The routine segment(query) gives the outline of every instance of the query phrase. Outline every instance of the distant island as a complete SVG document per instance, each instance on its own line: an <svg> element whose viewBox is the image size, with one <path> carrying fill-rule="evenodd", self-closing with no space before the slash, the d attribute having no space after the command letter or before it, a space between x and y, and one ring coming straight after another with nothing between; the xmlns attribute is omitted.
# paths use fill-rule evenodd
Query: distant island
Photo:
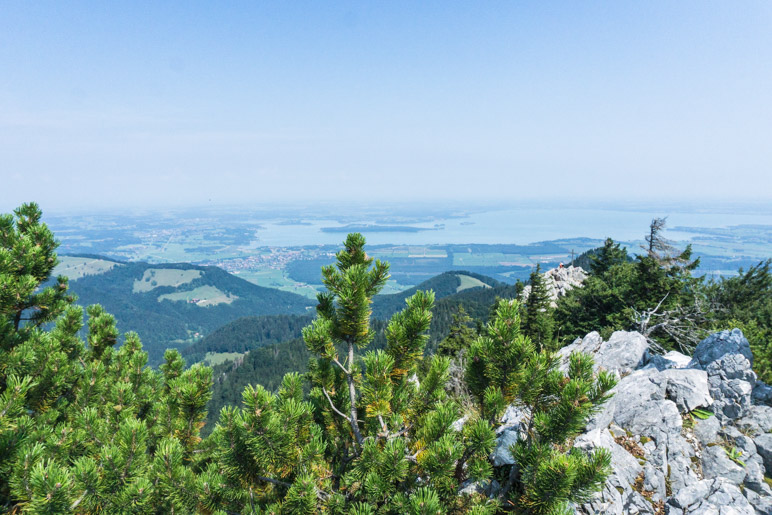
<svg viewBox="0 0 772 515"><path fill-rule="evenodd" d="M290 219L292 220L284 220L276 222L276 225L289 226L307 226L314 225L310 222L309 222L302 220Z"/></svg>
<svg viewBox="0 0 772 515"><path fill-rule="evenodd" d="M439 230L443 228L436 226L433 228L427 228L410 226L394 225L360 224L350 224L338 227L325 227L321 228L321 232L334 233L367 232L403 232L414 233L424 231L430 231Z"/></svg>

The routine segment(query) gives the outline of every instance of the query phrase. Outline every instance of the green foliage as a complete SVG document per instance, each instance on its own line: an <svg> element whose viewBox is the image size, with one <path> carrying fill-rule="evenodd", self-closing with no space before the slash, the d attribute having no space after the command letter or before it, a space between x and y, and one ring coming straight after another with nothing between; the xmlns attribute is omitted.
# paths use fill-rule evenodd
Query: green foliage
<svg viewBox="0 0 772 515"><path fill-rule="evenodd" d="M519 513L536 514L561 513L567 509L568 502L583 502L603 485L610 471L610 453L601 449L589 455L573 448L566 450L568 441L580 433L589 417L608 399L608 393L615 384L613 376L603 371L594 376L592 359L588 355L574 354L570 356L567 375L558 369L559 359L548 349L537 350L531 339L520 331L519 304L515 301L501 301L497 307L496 315L488 325L486 333L477 340L471 350L466 375L472 392L477 397L481 411L488 420L496 421L508 402L520 406L526 414L526 420L521 426L521 436L511 449L517 465L504 489L504 494Z"/></svg>
<svg viewBox="0 0 772 515"><path fill-rule="evenodd" d="M532 273L530 277L531 290L525 303L525 316L523 317L522 330L523 334L529 337L536 344L538 348L552 348L554 327L553 310L548 290L539 264Z"/></svg>
<svg viewBox="0 0 772 515"><path fill-rule="evenodd" d="M667 349L677 347L687 353L706 333L707 314L701 278L692 277L692 273L699 265L699 259L692 259L692 248L688 245L682 252L676 249L660 235L665 226L665 219L653 219L647 239L648 245L634 261L628 261L627 251L608 238L603 247L596 249L591 265L591 273L581 288L575 288L559 299L555 316L563 344L595 330L605 337L617 330L637 330L649 339Z"/></svg>
<svg viewBox="0 0 772 515"><path fill-rule="evenodd" d="M462 352L466 351L477 336L476 332L472 327L473 320L467 313L461 304L456 313L453 314L453 320L449 330L449 334L438 345L437 353L444 356L457 357Z"/></svg>
<svg viewBox="0 0 772 515"><path fill-rule="evenodd" d="M135 333L126 335L124 345L116 350L118 335L114 318L98 305L88 307L87 345L80 339L83 311L70 303L66 281L60 278L55 285L42 288L57 262L53 236L40 219L40 210L32 203L0 219L0 451L0 505L13 512L36 513L65 513L128 512L147 513L204 511L205 503L194 472L200 442L198 434L210 393L211 371L199 367L183 372L184 365L175 351L169 354L163 376L146 367L147 358Z"/></svg>
<svg viewBox="0 0 772 515"><path fill-rule="evenodd" d="M704 420L708 418L713 415L713 413L707 410L698 408L690 412L690 414L702 420Z"/></svg>
<svg viewBox="0 0 772 515"><path fill-rule="evenodd" d="M218 463L228 483L224 495L233 511L243 510L247 502L256 508L308 513L323 511L363 513L444 513L461 501L470 508L492 504L483 498L460 501L456 493L461 482L472 476L485 480L492 472L487 460L496 439L488 422L471 423L466 431L454 431L451 424L462 416L459 405L447 396L444 386L448 378L449 359L440 357L430 359L420 385L415 379L428 339L434 294L420 291L405 300L406 308L395 314L382 332L384 343L360 356L357 351L374 345L378 332L370 322L372 299L387 280L388 266L367 257L361 235L349 235L335 265L322 269L327 292L319 295L316 320L303 331L304 340L313 357L309 365L310 394L304 402L300 375L287 375L277 395L261 387L245 389L243 409L224 408L212 437Z"/></svg>
<svg viewBox="0 0 772 515"><path fill-rule="evenodd" d="M219 413L223 406L238 405L241 401L241 393L247 385L257 381L269 390L274 391L280 386L284 374L291 372L306 372L311 354L300 337L299 322L308 323L308 317L294 315L288 325L290 331L296 331L297 336L276 344L262 345L268 341L261 335L283 334L286 326L277 320L275 324L268 319L273 317L251 317L234 322L213 333L222 336L219 349L228 350L231 341L236 349L247 338L236 334L255 335L254 343L259 346L250 351L242 359L213 367L214 382L212 399L209 405L207 424L202 431L207 435L217 422ZM491 313L491 306L500 298L516 298L518 294L517 286L501 285L488 288L468 289L435 301L425 352L430 355L450 332L454 317L462 306L476 324L484 325ZM386 323L376 318L371 324L375 336L368 348L375 350L386 348ZM373 298L373 308L374 318L380 302L388 297L387 305L392 305L391 295L379 295ZM425 370L425 364L420 366L419 377ZM404 306L404 298L399 301ZM447 278L439 283L444 284Z"/></svg>
<svg viewBox="0 0 772 515"><path fill-rule="evenodd" d="M715 316L712 329L718 330L740 328L750 343L754 358L754 368L760 379L768 383L772 383L772 325L772 275L770 271L772 258L759 263L745 271L740 268L739 275L708 284L706 288L708 297L715 308Z"/></svg>
<svg viewBox="0 0 772 515"><path fill-rule="evenodd" d="M182 349L181 353L188 363L203 361L207 353L237 353L242 354L254 349L287 341L301 337L302 328L306 326L311 320L311 316L299 315L272 315L243 317L228 323L215 330L200 340Z"/></svg>
<svg viewBox="0 0 772 515"><path fill-rule="evenodd" d="M741 460L742 456L742 452L735 447L725 447L724 449L728 457L733 461L742 467L746 467L745 463Z"/></svg>
<svg viewBox="0 0 772 515"><path fill-rule="evenodd" d="M607 238L604 243L603 247L598 248L590 258L589 270L592 275L601 276L610 270L612 267L624 264L630 261L627 250L611 239Z"/></svg>
<svg viewBox="0 0 772 515"><path fill-rule="evenodd" d="M16 218L3 217L0 266L0 505L14 513L460 513L493 514L500 504L480 494L458 495L464 481L489 481L494 473L489 457L496 443L495 422L508 401L519 403L534 414L527 438L513 450L524 463L505 492L522 513L545 513L548 507L562 506L564 494L581 500L600 487L607 465L604 455L562 450L614 383L605 376L593 378L591 360L573 355L567 378L557 371L555 355L534 349L533 343L520 333L516 301L502 301L484 336L475 341L468 352L483 362L474 381L481 406L467 412L446 390L452 360L446 356L426 357L435 298L433 292L416 291L388 323L371 323L371 302L388 278L388 266L366 256L362 235L350 234L334 265L322 269L326 292L319 295L316 319L302 331L304 343L312 357L306 375L287 373L273 391L258 385L244 388L242 408L224 407L212 435L202 441L200 436L212 390L212 369L198 365L187 368L178 350L168 350L157 372L150 368L138 334L126 333L121 348L115 318L99 305L90 306L84 344L82 309L72 305L64 280L49 288L41 288L56 263L54 239L42 223L36 205L17 209ZM558 498L543 485L549 480L559 486ZM492 363L497 354L506 358L504 363ZM455 423L466 414L462 428Z"/></svg>
<svg viewBox="0 0 772 515"><path fill-rule="evenodd" d="M555 317L564 343L595 330L606 338L615 330L636 330L665 349L677 347L688 353L708 333L726 329L740 328L749 341L754 355L754 369L763 381L772 383L772 276L769 271L772 260L763 261L736 276L706 283L692 275L699 265L699 259L693 259L690 245L680 252L661 236L665 219L653 219L643 252L632 262L624 250L609 238L601 248L592 251L591 273L581 288L575 288L559 299Z"/></svg>

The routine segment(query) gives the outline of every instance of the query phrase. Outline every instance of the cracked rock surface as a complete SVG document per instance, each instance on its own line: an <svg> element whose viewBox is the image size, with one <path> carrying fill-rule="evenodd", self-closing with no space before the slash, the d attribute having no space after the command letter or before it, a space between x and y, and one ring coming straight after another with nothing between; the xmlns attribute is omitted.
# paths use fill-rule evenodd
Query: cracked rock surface
<svg viewBox="0 0 772 515"><path fill-rule="evenodd" d="M604 488L588 503L573 507L576 513L704 515L772 515L772 406L772 388L758 381L752 369L753 359L749 344L739 329L712 334L698 345L692 357L673 352L660 356L652 354L644 337L634 332L616 332L605 342L595 331L559 351L564 367L571 352L584 352L593 355L597 367L616 374L619 378L613 397L589 422L584 433L575 439L574 447L589 452L602 446L611 452L613 472ZM500 463L509 463L512 457L503 451L517 436L519 424L529 416L512 406L506 416L508 422L499 435L499 443L494 454Z"/></svg>

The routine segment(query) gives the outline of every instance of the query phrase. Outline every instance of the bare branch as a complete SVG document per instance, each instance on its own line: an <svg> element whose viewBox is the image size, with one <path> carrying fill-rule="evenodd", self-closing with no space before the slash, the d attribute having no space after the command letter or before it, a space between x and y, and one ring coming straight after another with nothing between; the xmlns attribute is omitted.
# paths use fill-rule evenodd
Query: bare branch
<svg viewBox="0 0 772 515"><path fill-rule="evenodd" d="M289 483L261 476L254 476L258 479L278 486L282 486L288 488L292 487L291 483Z"/></svg>
<svg viewBox="0 0 772 515"><path fill-rule="evenodd" d="M342 364L340 362L335 356L334 358L330 359L347 375L351 374L351 372Z"/></svg>
<svg viewBox="0 0 772 515"><path fill-rule="evenodd" d="M655 351L660 352L665 351L653 338L654 334L663 333L671 338L682 352L690 354L704 336L704 331L700 328L705 326L707 315L706 307L702 299L696 295L693 304L685 307L679 305L667 310L659 312L667 295L652 309L641 311L633 309L633 320L636 330L644 336ZM652 324L653 319L657 322Z"/></svg>
<svg viewBox="0 0 772 515"><path fill-rule="evenodd" d="M70 507L70 510L74 510L83 500L88 492L88 490L84 490L84 492L80 495L78 499L76 499Z"/></svg>
<svg viewBox="0 0 772 515"><path fill-rule="evenodd" d="M350 423L351 421L349 417L344 414L334 406L333 401L324 387L322 387L322 390L327 399L328 400L331 407L334 412L345 419Z"/></svg>
<svg viewBox="0 0 772 515"><path fill-rule="evenodd" d="M388 438L389 434L388 428L383 419L380 413L377 417L384 435L384 436Z"/></svg>

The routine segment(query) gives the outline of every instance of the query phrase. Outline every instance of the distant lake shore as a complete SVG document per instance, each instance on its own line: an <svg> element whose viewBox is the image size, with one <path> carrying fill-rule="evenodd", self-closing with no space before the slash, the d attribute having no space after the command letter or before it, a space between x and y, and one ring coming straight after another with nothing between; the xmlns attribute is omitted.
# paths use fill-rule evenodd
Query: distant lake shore
<svg viewBox="0 0 772 515"><path fill-rule="evenodd" d="M370 232L374 233L379 232L398 232L413 233L425 231L439 230L443 227L419 227L411 226L389 225L374 225L370 224L360 225L353 225L322 227L321 226L320 231L328 233Z"/></svg>

